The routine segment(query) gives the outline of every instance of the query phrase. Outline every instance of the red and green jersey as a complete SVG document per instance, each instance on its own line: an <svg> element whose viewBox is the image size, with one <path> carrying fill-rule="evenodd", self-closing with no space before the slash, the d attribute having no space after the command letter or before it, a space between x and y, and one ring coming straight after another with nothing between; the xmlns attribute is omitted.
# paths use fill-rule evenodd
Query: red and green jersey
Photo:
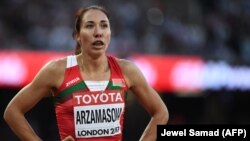
<svg viewBox="0 0 250 141"><path fill-rule="evenodd" d="M68 56L66 70L64 80L58 91L54 96L55 104L55 109L60 138L63 139L69 135L73 137L78 141L116 141L122 139L122 135L123 123L125 108L125 99L128 88L121 70L119 65L116 60L116 58L111 56L107 56L110 69L111 75L106 88L102 90L98 91L90 91L84 80L84 76L81 76L79 67L77 63L76 56Z"/></svg>

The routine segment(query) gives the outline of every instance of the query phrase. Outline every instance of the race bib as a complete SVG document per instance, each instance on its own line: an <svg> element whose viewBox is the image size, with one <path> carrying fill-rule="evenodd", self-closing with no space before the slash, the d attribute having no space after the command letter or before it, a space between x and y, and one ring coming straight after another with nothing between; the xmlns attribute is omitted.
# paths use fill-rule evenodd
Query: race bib
<svg viewBox="0 0 250 141"><path fill-rule="evenodd" d="M121 128L120 121L122 114L124 110L124 96L122 91L118 90L106 90L108 91L89 92L91 91L75 93L73 94L74 116L75 134L77 138L85 138L98 137L111 136L122 133L121 132Z"/></svg>

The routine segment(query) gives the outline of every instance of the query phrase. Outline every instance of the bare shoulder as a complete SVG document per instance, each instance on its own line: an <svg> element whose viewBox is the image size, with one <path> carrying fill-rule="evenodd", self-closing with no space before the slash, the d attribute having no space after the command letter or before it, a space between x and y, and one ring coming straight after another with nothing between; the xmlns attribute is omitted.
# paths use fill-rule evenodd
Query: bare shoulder
<svg viewBox="0 0 250 141"><path fill-rule="evenodd" d="M49 83L48 85L55 87L59 87L63 80L65 71L66 69L66 59L67 61L66 57L63 57L63 58L52 60L45 64L38 73L34 80L39 82L46 83L44 82Z"/></svg>
<svg viewBox="0 0 250 141"><path fill-rule="evenodd" d="M66 67L66 57L62 58L61 58L49 61L43 68L44 69L49 73L54 74L60 74L64 72Z"/></svg>
<svg viewBox="0 0 250 141"><path fill-rule="evenodd" d="M126 59L117 59L117 61L125 77L127 83L129 87L133 87L131 86L135 85L136 81L142 81L144 78L143 74L142 74L140 69L131 61Z"/></svg>
<svg viewBox="0 0 250 141"><path fill-rule="evenodd" d="M123 72L124 73L135 73L140 70L138 68L132 61L125 59L117 59L117 61Z"/></svg>

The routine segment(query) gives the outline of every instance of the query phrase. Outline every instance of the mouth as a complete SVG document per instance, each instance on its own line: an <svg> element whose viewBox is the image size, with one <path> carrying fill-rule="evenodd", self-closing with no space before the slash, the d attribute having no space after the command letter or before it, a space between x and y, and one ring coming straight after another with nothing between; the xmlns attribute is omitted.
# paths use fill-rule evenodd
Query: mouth
<svg viewBox="0 0 250 141"><path fill-rule="evenodd" d="M103 47L104 46L104 42L100 40L96 40L98 41L94 41L92 44L93 47L98 49Z"/></svg>

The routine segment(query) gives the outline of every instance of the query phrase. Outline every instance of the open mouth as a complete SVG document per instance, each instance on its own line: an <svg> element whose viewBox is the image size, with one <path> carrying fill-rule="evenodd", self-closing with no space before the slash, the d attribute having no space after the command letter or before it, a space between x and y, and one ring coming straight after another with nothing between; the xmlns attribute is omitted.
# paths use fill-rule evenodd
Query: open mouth
<svg viewBox="0 0 250 141"><path fill-rule="evenodd" d="M96 47L100 47L104 45L104 42L99 40L95 41L91 44Z"/></svg>

